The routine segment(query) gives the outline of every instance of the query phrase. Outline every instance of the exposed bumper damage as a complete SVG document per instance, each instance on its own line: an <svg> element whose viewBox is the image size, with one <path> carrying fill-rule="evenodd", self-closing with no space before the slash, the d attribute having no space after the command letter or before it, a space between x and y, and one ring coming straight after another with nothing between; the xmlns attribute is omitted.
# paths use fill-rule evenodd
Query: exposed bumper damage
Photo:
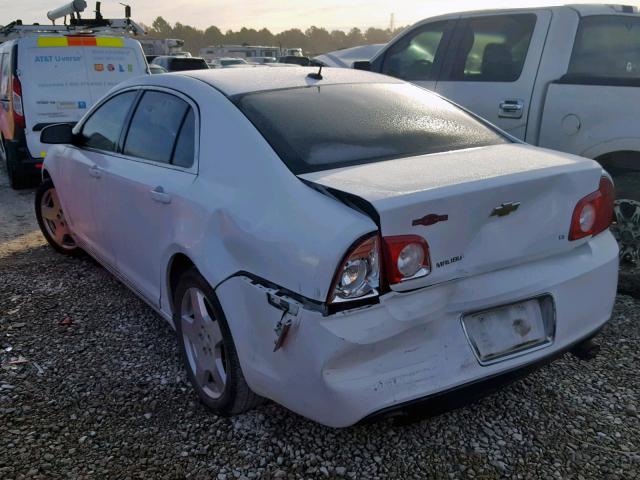
<svg viewBox="0 0 640 480"><path fill-rule="evenodd" d="M408 293L391 292L380 299L380 304L327 316L299 305L294 315L269 303L268 295L274 292L246 277L233 277L218 287L217 292L230 325L246 380L254 391L320 423L335 427L345 427L380 412L387 412L417 400L447 392L538 364L566 350L595 332L610 318L615 294L618 265L617 245L608 231L567 254L430 287ZM463 314L546 294L554 298L557 319L555 338L552 344L542 349L486 366L480 365L464 333L460 319ZM274 352L277 325L290 321L291 327L282 348ZM465 390L458 390L459 395L466 395Z"/></svg>

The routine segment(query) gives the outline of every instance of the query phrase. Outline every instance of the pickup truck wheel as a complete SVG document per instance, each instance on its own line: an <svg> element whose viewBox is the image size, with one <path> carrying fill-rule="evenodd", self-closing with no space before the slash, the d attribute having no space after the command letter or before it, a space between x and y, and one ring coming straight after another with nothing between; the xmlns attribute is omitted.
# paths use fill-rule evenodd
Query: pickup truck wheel
<svg viewBox="0 0 640 480"><path fill-rule="evenodd" d="M36 217L42 233L50 246L60 253L67 255L79 255L82 251L76 244L72 236L63 211L54 184L50 178L43 181L36 190L35 205Z"/></svg>
<svg viewBox="0 0 640 480"><path fill-rule="evenodd" d="M615 213L616 219L616 223L612 225L611 230L619 244L620 250L621 267L624 269L634 268L640 264L640 172L630 171L617 171L613 168L612 175L616 189Z"/></svg>
<svg viewBox="0 0 640 480"><path fill-rule="evenodd" d="M615 201L615 208L616 224L612 226L611 230L619 244L620 248L620 258L623 263L635 266L638 265L640 258L640 202L632 199L620 199Z"/></svg>
<svg viewBox="0 0 640 480"><path fill-rule="evenodd" d="M630 151L620 151L604 155L596 159L609 173L614 180L616 193L615 210L616 223L610 227L612 232L618 242L620 248L621 274L635 274L640 264L640 152Z"/></svg>
<svg viewBox="0 0 640 480"><path fill-rule="evenodd" d="M212 289L208 283L194 267L183 275L177 286L174 299L174 320L179 348L182 355L190 382L204 405L218 414L227 415L235 415L251 409L261 403L263 399L251 391L244 378L240 365L233 340L224 315Z"/></svg>

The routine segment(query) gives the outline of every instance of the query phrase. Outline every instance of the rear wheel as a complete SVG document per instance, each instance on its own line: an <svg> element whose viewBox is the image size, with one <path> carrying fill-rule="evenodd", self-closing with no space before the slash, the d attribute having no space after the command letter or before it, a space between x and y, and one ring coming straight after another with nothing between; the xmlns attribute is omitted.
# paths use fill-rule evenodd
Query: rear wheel
<svg viewBox="0 0 640 480"><path fill-rule="evenodd" d="M67 222L55 187L51 179L45 179L36 190L35 203L36 217L43 235L51 247L60 253L68 255L76 255L81 252L80 248L76 245Z"/></svg>
<svg viewBox="0 0 640 480"><path fill-rule="evenodd" d="M174 298L174 320L179 348L183 357L189 380L204 405L217 413L224 415L232 415L242 413L261 403L263 399L251 391L244 378L231 334L220 306L211 287L194 267L183 275L178 284Z"/></svg>

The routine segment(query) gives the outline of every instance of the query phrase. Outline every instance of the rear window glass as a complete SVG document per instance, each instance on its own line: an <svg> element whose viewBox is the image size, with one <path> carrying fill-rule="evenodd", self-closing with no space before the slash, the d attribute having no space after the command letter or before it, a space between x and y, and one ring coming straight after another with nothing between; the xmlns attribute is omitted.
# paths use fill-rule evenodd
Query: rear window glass
<svg viewBox="0 0 640 480"><path fill-rule="evenodd" d="M628 16L593 16L581 19L575 42L568 73L575 75L598 77L621 78L640 78L640 18Z"/></svg>
<svg viewBox="0 0 640 480"><path fill-rule="evenodd" d="M182 71L204 69L208 69L209 67L203 59L187 58L173 58L170 63L170 67L171 71Z"/></svg>
<svg viewBox="0 0 640 480"><path fill-rule="evenodd" d="M410 156L507 143L507 139L448 102L425 90L408 84L342 84L284 90L278 90L242 95L234 99L236 104L262 134L293 173L299 174Z"/></svg>

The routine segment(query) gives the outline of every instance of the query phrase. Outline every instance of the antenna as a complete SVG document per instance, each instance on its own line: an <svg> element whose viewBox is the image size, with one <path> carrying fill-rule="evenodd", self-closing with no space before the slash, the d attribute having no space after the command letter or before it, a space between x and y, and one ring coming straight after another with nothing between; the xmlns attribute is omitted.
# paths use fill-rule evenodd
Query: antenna
<svg viewBox="0 0 640 480"><path fill-rule="evenodd" d="M120 2L120 4L124 6L125 8L125 18L127 19L131 18L131 6Z"/></svg>
<svg viewBox="0 0 640 480"><path fill-rule="evenodd" d="M309 78L317 80L322 80L323 78L322 73L323 65L321 64L317 73L310 73L306 76Z"/></svg>

